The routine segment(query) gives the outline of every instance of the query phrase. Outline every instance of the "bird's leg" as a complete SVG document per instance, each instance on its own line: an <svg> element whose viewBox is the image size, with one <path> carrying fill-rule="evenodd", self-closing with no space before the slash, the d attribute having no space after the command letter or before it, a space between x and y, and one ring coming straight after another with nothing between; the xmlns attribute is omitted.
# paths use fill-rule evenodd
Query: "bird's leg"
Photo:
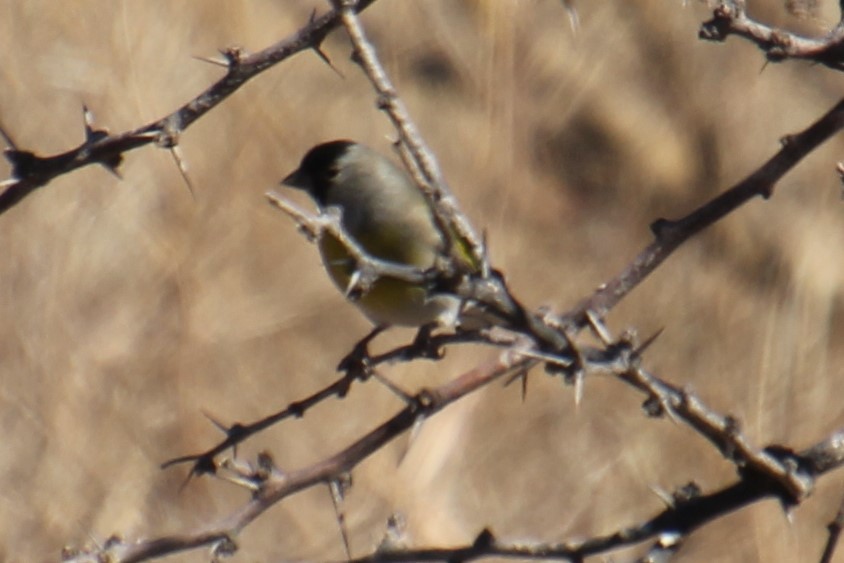
<svg viewBox="0 0 844 563"><path fill-rule="evenodd" d="M435 322L420 326L412 344L411 344L409 353L411 359L420 357L435 360L443 358L443 352L439 345L434 342L431 337L433 330L438 326Z"/></svg>
<svg viewBox="0 0 844 563"><path fill-rule="evenodd" d="M351 352L344 357L337 366L337 370L346 373L347 377L354 379L364 380L369 377L371 368L368 346L373 339L387 328L386 324L377 326L354 346Z"/></svg>

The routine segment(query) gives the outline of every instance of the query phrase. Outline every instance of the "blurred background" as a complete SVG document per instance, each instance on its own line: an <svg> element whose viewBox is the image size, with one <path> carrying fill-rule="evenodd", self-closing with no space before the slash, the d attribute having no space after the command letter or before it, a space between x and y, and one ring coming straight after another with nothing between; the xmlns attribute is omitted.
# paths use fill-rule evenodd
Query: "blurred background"
<svg viewBox="0 0 844 563"><path fill-rule="evenodd" d="M263 196L319 141L352 137L387 153L395 132L375 107L371 87L349 59L349 41L337 30L323 45L338 71L305 52L260 75L185 132L180 143L195 189L191 195L169 153L151 146L126 154L121 181L96 166L61 177L0 217L0 425L0 561L55 561L64 545L82 546L116 533L130 539L191 530L229 514L248 499L245 491L213 478L198 479L179 492L189 467L159 470L162 460L207 448L222 438L202 413L226 422L251 421L332 383L337 362L370 326L338 293L323 272L316 251ZM697 40L698 25L711 15L704 1L664 0L577 1L581 27L575 33L559 0L381 0L362 18L394 81L469 216L488 236L493 260L527 304L564 311L614 275L650 240L650 221L681 216L752 171L777 150L779 137L803 129L839 99L844 75L802 61L767 65L757 48L736 38L717 45ZM588 378L582 403L576 408L572 388L537 371L524 401L517 386L490 386L427 421L410 449L405 435L358 467L345 505L353 555L368 553L380 542L389 514L402 514L410 546L447 546L470 541L486 526L504 540L554 541L603 534L640 522L663 508L652 488L671 490L693 479L707 492L731 482L735 471L705 441L683 426L643 416L640 395L612 378ZM783 181L770 201L755 200L682 248L613 312L608 322L616 333L633 326L644 336L666 329L646 356L646 367L693 391L718 412L734 414L753 443L806 447L844 425L844 206L834 166L844 153L840 137L814 153ZM254 52L297 30L324 1L173 2L0 0L0 120L20 146L47 155L74 147L82 140L82 103L89 105L98 125L118 133L162 117L222 76L222 69L194 59L235 44ZM822 478L815 493L787 519L775 501L763 502L701 529L689 538L677 561L815 561L842 496L843 474ZM239 451L246 460L266 448L282 468L298 469L338 450L400 409L403 403L374 381L252 439ZM338 560L345 556L329 493L317 487L283 501L243 532L236 561ZM450 350L445 361L388 367L385 374L409 391L450 379L494 352L469 347ZM782 0L749 1L755 18L817 36L838 20L836 2L789 3L810 8L795 16ZM413 332L396 330L379 339L377 350L409 340ZM198 550L172 560L205 561L208 551Z"/></svg>

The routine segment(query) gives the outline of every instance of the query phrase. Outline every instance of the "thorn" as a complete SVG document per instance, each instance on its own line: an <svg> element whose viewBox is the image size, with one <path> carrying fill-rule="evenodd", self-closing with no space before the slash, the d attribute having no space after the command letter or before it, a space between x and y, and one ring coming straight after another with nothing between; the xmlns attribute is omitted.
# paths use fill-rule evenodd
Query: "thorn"
<svg viewBox="0 0 844 563"><path fill-rule="evenodd" d="M579 407L582 401L584 393L584 381L585 379L583 370L577 370L574 376L574 391L575 408Z"/></svg>
<svg viewBox="0 0 844 563"><path fill-rule="evenodd" d="M675 501L673 496L665 490L660 487L651 484L648 488L649 488L654 495L662 501L666 508L671 509L675 508Z"/></svg>
<svg viewBox="0 0 844 563"><path fill-rule="evenodd" d="M209 421L229 439L231 439L243 433L244 428L241 424L237 423L230 426L224 424L207 412L203 410L202 413ZM232 449L232 454L235 458L237 455L237 442L236 439ZM200 455L197 461L201 462L205 455ZM173 464L172 461L167 463Z"/></svg>
<svg viewBox="0 0 844 563"><path fill-rule="evenodd" d="M653 334L644 341L639 347L634 350L634 355L639 356L645 352L655 341L664 331L664 327L661 327Z"/></svg>
<svg viewBox="0 0 844 563"><path fill-rule="evenodd" d="M491 266L488 248L488 232L486 228L484 228L481 235L481 275L483 278L487 278L491 277Z"/></svg>
<svg viewBox="0 0 844 563"><path fill-rule="evenodd" d="M394 394L407 404L411 404L416 400L413 396L385 377L375 370L372 370L372 374L373 378L383 385Z"/></svg>
<svg viewBox="0 0 844 563"><path fill-rule="evenodd" d="M188 170L187 165L182 155L181 149L176 145L170 146L170 151L176 164L181 176L184 181L193 200L195 201L196 199L194 188L192 183L188 175Z"/></svg>
<svg viewBox="0 0 844 563"><path fill-rule="evenodd" d="M140 139L152 139L159 138L163 133L163 131L159 129L153 130L139 133L135 136Z"/></svg>
<svg viewBox="0 0 844 563"><path fill-rule="evenodd" d="M215 58L194 55L192 58L199 61L222 67L228 69L230 65L229 61Z"/></svg>
<svg viewBox="0 0 844 563"><path fill-rule="evenodd" d="M785 518L789 525L793 525L795 521L794 518L794 510L795 504L787 502L780 498L780 505L783 512Z"/></svg>
<svg viewBox="0 0 844 563"><path fill-rule="evenodd" d="M87 105L83 103L83 120L86 131L89 134L93 132L93 121L94 123L93 115Z"/></svg>
<svg viewBox="0 0 844 563"><path fill-rule="evenodd" d="M397 468L403 463L412 447L420 434L423 426L427 419L424 415L418 415L415 419L408 435L408 441L399 455L396 465Z"/></svg>
<svg viewBox="0 0 844 563"><path fill-rule="evenodd" d="M206 411L203 410L202 413L216 428L225 434L228 434L230 430L229 427L221 422Z"/></svg>
<svg viewBox="0 0 844 563"><path fill-rule="evenodd" d="M0 122L0 135L3 139L8 148L12 149L16 151L19 150L17 145L7 131L4 125Z"/></svg>
<svg viewBox="0 0 844 563"><path fill-rule="evenodd" d="M352 560L349 538L345 515L343 508L343 503L346 491L351 487L351 474L345 473L336 479L329 480L329 489L337 520L345 550L347 559Z"/></svg>
<svg viewBox="0 0 844 563"><path fill-rule="evenodd" d="M521 349L516 351L520 355L545 362L549 364L564 368L568 368L572 366L573 362L569 359L539 351L530 349ZM508 380L507 384L511 383L515 378Z"/></svg>
<svg viewBox="0 0 844 563"><path fill-rule="evenodd" d="M110 173L117 178L117 179L122 181L124 179L122 175L116 167L102 162L102 166Z"/></svg>
<svg viewBox="0 0 844 563"><path fill-rule="evenodd" d="M354 295L358 294L359 297L359 285L361 281L362 275L361 271L356 268L350 277L346 288L344 292L344 297L350 300L354 301Z"/></svg>
<svg viewBox="0 0 844 563"><path fill-rule="evenodd" d="M673 407L668 399L662 398L656 395L651 395L643 402L642 407L648 417L657 417L666 416L676 425L682 425L683 421ZM683 397L683 401L689 400L685 390L680 390Z"/></svg>
<svg viewBox="0 0 844 563"><path fill-rule="evenodd" d="M405 455L409 451L410 447L414 444L421 432L423 426L427 419L427 416L421 415L416 418L412 427L409 433L409 438Z"/></svg>
<svg viewBox="0 0 844 563"><path fill-rule="evenodd" d="M528 385L528 375L527 371L523 371L521 376L522 380L521 391L521 398L523 404L526 400Z"/></svg>
<svg viewBox="0 0 844 563"><path fill-rule="evenodd" d="M119 166L122 162L123 158L121 154L118 153L113 155L105 157L103 160L97 162L110 173L118 179L123 180L122 176L118 169Z"/></svg>
<svg viewBox="0 0 844 563"><path fill-rule="evenodd" d="M609 346L612 343L613 339L611 335L601 319L590 309L586 313L588 323L593 332L605 346Z"/></svg>
<svg viewBox="0 0 844 563"><path fill-rule="evenodd" d="M108 136L108 131L105 129L94 129L94 119L93 114L90 110L87 105L83 103L83 122L85 134L85 140L86 144L92 144ZM115 163L109 165L116 166L119 162L119 158Z"/></svg>
<svg viewBox="0 0 844 563"><path fill-rule="evenodd" d="M312 49L324 63L328 65L339 77L345 80L345 76L332 62L326 53L322 49L320 44L317 44L312 47Z"/></svg>
<svg viewBox="0 0 844 563"><path fill-rule="evenodd" d="M325 39L324 35L317 40L311 48L323 62L329 66L339 77L344 79L346 78L341 71L337 69L322 49L322 43ZM308 19L308 25L312 25L316 20L316 7L311 11L311 15Z"/></svg>
<svg viewBox="0 0 844 563"><path fill-rule="evenodd" d="M579 15L575 6L574 0L562 0L562 2L569 18L570 27L574 35L577 33L580 27Z"/></svg>
<svg viewBox="0 0 844 563"><path fill-rule="evenodd" d="M523 367L520 367L503 382L503 387L507 387L517 380L521 382L520 389L520 393L522 402L526 401L527 389L527 382L529 371L528 365Z"/></svg>
<svg viewBox="0 0 844 563"><path fill-rule="evenodd" d="M178 493L181 494L187 487L190 482L196 474L193 468L187 475L180 485L178 489Z"/></svg>
<svg viewBox="0 0 844 563"><path fill-rule="evenodd" d="M220 479L242 487L254 492L260 490L261 486L259 481L252 474L252 469L248 467L246 468L239 467L230 459L225 459L221 467L232 473L221 473L217 475Z"/></svg>
<svg viewBox="0 0 844 563"><path fill-rule="evenodd" d="M844 200L844 162L839 162L836 166L836 171L839 176L839 180L842 184L841 189L841 199ZM0 132L3 130L0 128Z"/></svg>

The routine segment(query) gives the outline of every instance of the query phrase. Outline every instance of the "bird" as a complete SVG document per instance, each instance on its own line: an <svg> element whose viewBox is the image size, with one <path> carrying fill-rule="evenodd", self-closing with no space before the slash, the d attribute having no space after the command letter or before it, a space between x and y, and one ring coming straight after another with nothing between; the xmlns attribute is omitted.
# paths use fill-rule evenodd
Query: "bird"
<svg viewBox="0 0 844 563"><path fill-rule="evenodd" d="M334 208L339 214L340 227L368 256L430 273L441 257L450 257L459 271L471 273L480 269L464 244L454 244L440 228L430 202L405 171L391 160L365 145L349 140L341 139L318 144L307 151L297 168L282 180L280 184L305 191L314 201L322 213ZM460 314L462 299L434 282L417 283L381 274L367 290L356 296L353 302L376 327L401 326L412 327L455 325ZM338 289L347 295L357 268L356 261L342 241L325 231L320 238L318 244L324 267Z"/></svg>

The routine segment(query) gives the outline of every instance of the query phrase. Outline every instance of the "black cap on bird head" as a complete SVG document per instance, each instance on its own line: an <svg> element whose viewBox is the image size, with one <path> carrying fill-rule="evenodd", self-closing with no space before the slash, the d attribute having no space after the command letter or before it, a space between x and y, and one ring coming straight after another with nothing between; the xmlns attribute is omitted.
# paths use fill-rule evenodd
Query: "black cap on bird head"
<svg viewBox="0 0 844 563"><path fill-rule="evenodd" d="M338 162L351 146L357 145L351 140L336 140L317 145L309 150L303 158L298 168L283 179L281 184L306 191L321 205L325 205L326 195L331 183L338 171Z"/></svg>

